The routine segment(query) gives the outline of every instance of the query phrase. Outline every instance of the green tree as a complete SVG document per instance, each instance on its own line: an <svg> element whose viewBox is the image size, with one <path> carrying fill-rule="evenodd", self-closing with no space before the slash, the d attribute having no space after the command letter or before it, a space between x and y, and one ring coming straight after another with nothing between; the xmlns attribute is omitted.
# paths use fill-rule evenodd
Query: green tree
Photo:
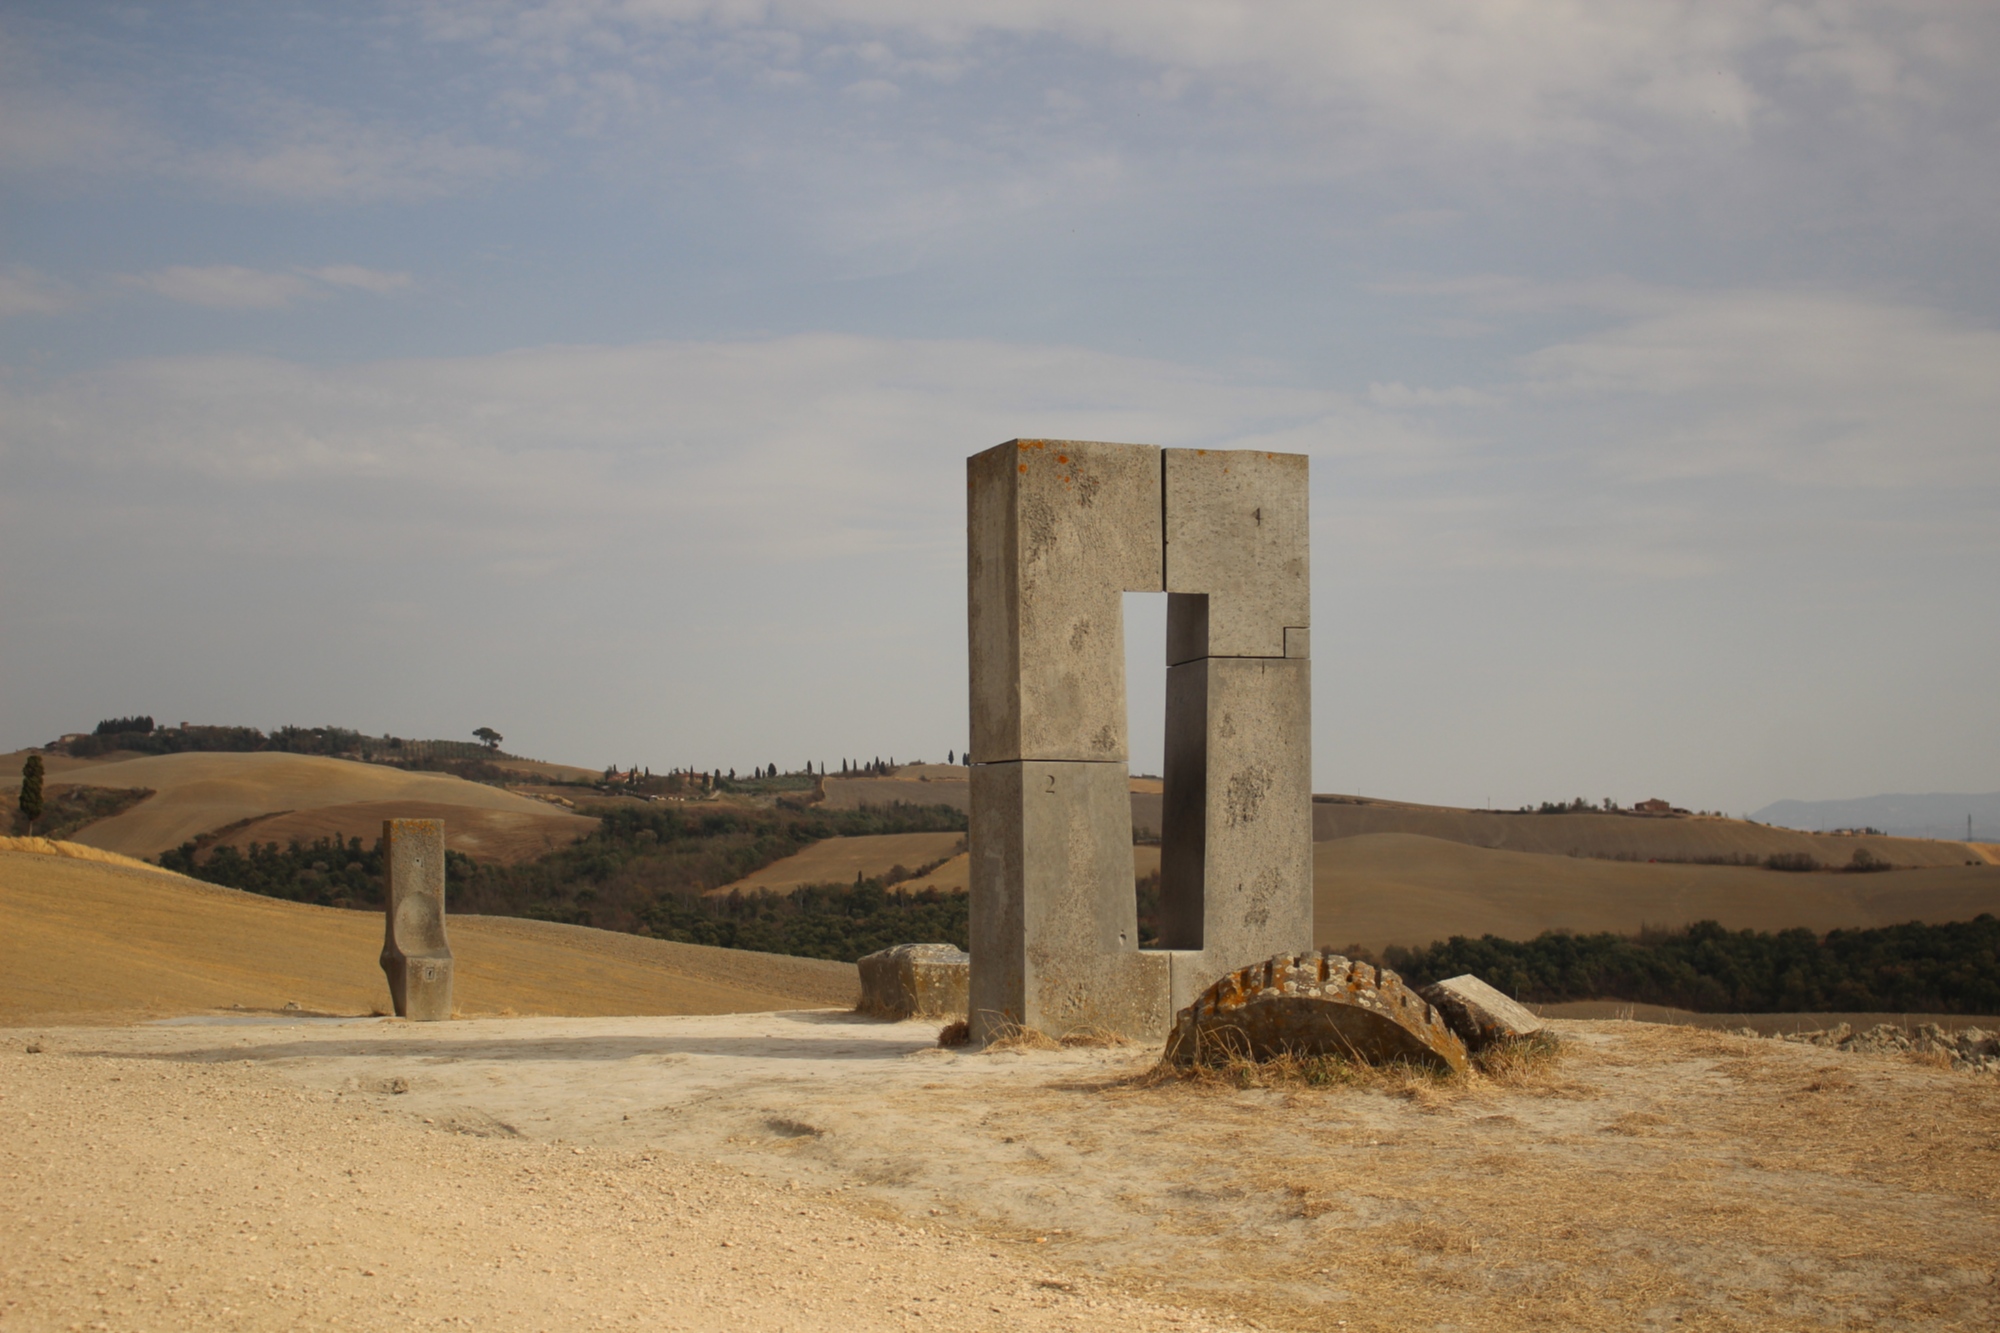
<svg viewBox="0 0 2000 1333"><path fill-rule="evenodd" d="M504 737L494 729L485 725L474 730L472 734L490 750L497 750Z"/></svg>
<svg viewBox="0 0 2000 1333"><path fill-rule="evenodd" d="M31 754L27 758L23 768L21 789L18 802L20 811L27 821L29 835L33 836L35 823L40 817L44 809L43 792L44 762L39 754Z"/></svg>

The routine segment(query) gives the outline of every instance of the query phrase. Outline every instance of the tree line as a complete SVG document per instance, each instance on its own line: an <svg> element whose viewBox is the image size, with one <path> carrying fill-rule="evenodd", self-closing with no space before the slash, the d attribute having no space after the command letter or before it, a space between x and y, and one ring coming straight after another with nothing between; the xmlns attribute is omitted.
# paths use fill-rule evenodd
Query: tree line
<svg viewBox="0 0 2000 1333"><path fill-rule="evenodd" d="M519 916L705 943L845 959L914 938L964 940L964 895L898 894L885 876L793 895L704 895L828 837L907 832L966 832L966 815L948 806L896 806L858 810L703 808L620 806L605 812L596 832L533 860L512 866L478 862L447 852L447 894L450 911ZM190 842L161 856L161 865L201 879L273 897L340 907L379 908L383 901L381 855L375 840L323 838L313 842L204 848Z"/></svg>
<svg viewBox="0 0 2000 1333"><path fill-rule="evenodd" d="M1536 1002L1613 999L1707 1012L1914 1012L2000 1014L2000 919L1983 913L1971 921L1931 925L1919 922L1872 929L1835 930L1822 934L1802 928L1773 932L1731 931L1710 920L1673 930L1648 930L1636 936L1547 932L1527 942L1458 936L1420 949L1388 948L1381 959L1416 986L1469 972L1521 1000Z"/></svg>

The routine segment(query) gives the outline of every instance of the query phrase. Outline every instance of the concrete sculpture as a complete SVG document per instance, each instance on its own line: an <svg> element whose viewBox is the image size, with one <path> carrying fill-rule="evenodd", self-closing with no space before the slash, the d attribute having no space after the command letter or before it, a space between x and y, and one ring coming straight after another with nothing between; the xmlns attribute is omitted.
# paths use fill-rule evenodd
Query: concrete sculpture
<svg viewBox="0 0 2000 1333"><path fill-rule="evenodd" d="M445 854L443 821L436 819L384 820L383 841L385 871L385 941L380 961L388 979L396 1016L419 1021L446 1020L452 1016L453 959L445 931Z"/></svg>
<svg viewBox="0 0 2000 1333"><path fill-rule="evenodd" d="M969 609L972 743L971 1022L975 1041L1015 1024L1056 1034L1087 1029L1154 1038L1220 973L1311 940L1310 702L1307 459L1297 455L1047 440L1014 440L968 460ZM1151 591L1169 595L1161 950L1139 950L1130 847L1122 593Z"/></svg>

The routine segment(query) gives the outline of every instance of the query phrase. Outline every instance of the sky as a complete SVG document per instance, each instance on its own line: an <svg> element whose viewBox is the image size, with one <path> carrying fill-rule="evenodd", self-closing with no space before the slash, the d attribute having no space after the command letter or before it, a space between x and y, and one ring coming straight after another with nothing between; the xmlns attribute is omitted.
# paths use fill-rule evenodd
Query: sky
<svg viewBox="0 0 2000 1333"><path fill-rule="evenodd" d="M1499 807L1582 796L1744 812L1776 800L2000 788L2000 623L1992 599L2000 547L2000 6L1911 0L1259 0L552 0L546 3L9 3L0 3L0 748L40 743L112 716L459 737L492 725L512 752L587 765L735 767L943 756L966 742L963 458L1017 435L1297 451L1312 456L1315 790ZM1127 597L1134 769L1158 771L1163 599Z"/></svg>

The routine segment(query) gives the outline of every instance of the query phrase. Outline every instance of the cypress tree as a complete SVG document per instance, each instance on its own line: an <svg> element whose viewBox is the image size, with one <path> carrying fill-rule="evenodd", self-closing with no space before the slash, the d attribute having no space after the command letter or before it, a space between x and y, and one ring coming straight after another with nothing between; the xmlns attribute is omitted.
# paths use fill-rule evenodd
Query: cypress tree
<svg viewBox="0 0 2000 1333"><path fill-rule="evenodd" d="M44 764L40 754L30 754L24 764L18 806L27 822L29 835L33 836L35 822L40 818L44 808L43 789Z"/></svg>

